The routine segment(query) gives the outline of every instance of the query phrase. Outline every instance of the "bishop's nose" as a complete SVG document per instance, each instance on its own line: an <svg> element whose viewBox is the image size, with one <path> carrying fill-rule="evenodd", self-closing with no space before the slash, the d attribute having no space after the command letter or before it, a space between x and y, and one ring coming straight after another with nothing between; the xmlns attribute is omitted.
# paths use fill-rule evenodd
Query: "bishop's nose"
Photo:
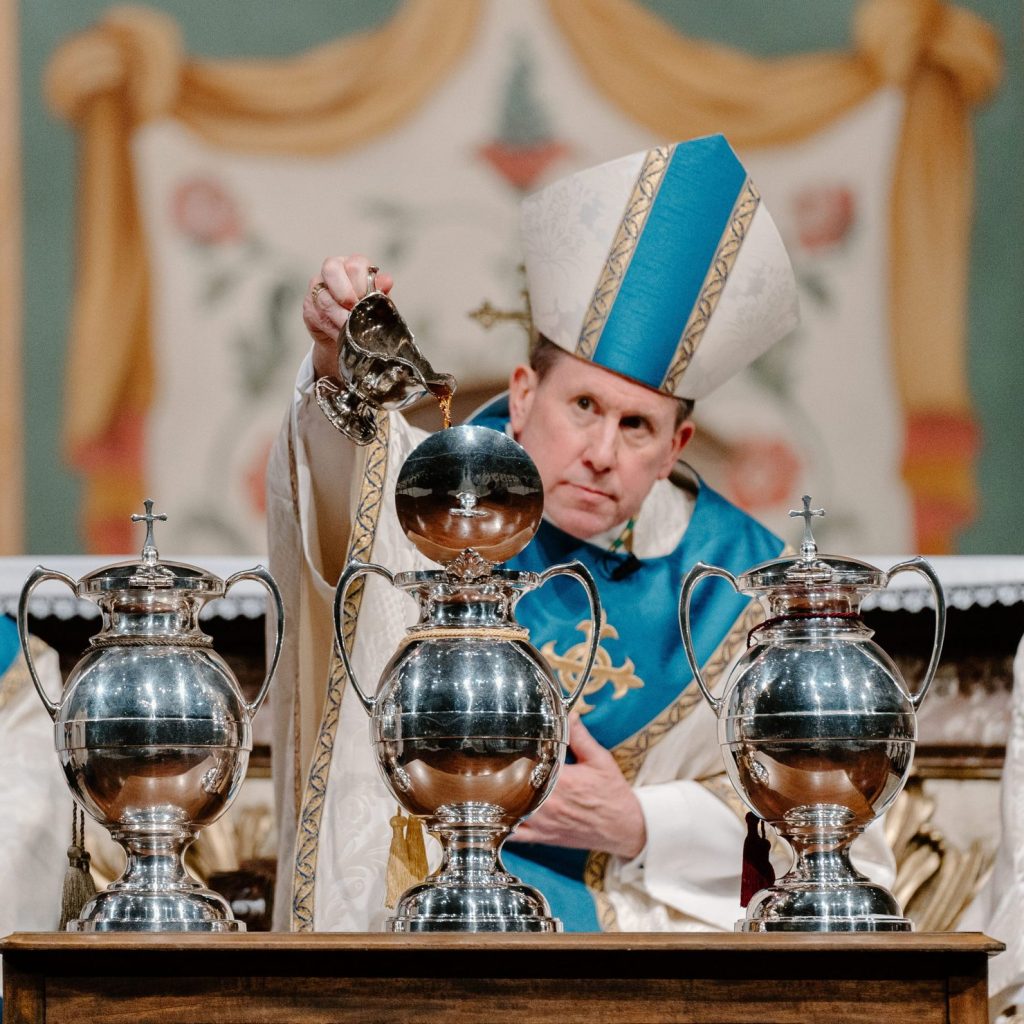
<svg viewBox="0 0 1024 1024"><path fill-rule="evenodd" d="M617 458L618 440L618 424L610 418L593 425L588 434L587 445L584 456L585 460L595 472L605 472L614 467Z"/></svg>

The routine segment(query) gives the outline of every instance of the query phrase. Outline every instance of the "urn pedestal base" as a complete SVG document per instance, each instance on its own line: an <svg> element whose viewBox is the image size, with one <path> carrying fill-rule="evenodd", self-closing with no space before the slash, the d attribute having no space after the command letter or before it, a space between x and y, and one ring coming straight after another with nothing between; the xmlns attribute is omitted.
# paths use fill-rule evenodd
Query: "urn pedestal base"
<svg viewBox="0 0 1024 1024"><path fill-rule="evenodd" d="M787 884L785 877L781 882L758 893L749 905L746 917L735 925L738 932L908 932L913 930L912 923L904 917L898 903L888 890L861 877L861 879L815 885L802 882Z"/></svg>
<svg viewBox="0 0 1024 1024"><path fill-rule="evenodd" d="M124 847L127 857L127 865L121 877L86 903L78 917L67 924L67 931L74 932L207 932L218 933L246 931L245 924L234 919L229 904L221 895L206 887L189 872L184 863L184 851L195 837L195 833L184 831L167 835L139 835L118 831L113 835Z"/></svg>
<svg viewBox="0 0 1024 1024"><path fill-rule="evenodd" d="M386 930L393 933L439 932L489 932L550 933L563 931L561 922L550 915L550 910L542 894L534 888L514 880L507 885L454 885L428 881L409 890L397 905L395 915L386 921Z"/></svg>
<svg viewBox="0 0 1024 1024"><path fill-rule="evenodd" d="M217 893L200 887L189 893L161 893L105 890L88 902L78 918L69 922L66 929L70 932L198 932L221 933L246 931L245 924L232 918L230 907Z"/></svg>
<svg viewBox="0 0 1024 1024"><path fill-rule="evenodd" d="M501 847L511 830L504 812L498 806L469 802L443 807L438 817L428 820L428 829L442 844L442 861L437 871L423 882L408 889L399 900L394 915L386 921L385 930L395 933L432 932L491 932L546 933L563 931L561 922L552 916L546 899L537 889L524 883L505 869L500 858Z"/></svg>

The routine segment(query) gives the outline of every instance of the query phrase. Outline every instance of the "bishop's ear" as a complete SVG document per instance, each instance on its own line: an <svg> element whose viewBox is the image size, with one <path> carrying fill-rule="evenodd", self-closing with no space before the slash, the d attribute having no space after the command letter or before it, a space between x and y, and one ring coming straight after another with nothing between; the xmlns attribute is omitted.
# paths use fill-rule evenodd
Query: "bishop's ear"
<svg viewBox="0 0 1024 1024"><path fill-rule="evenodd" d="M659 479L667 478L680 457L683 450L693 437L695 426L693 420L687 419L676 427L670 448L666 454L666 458L659 473Z"/></svg>
<svg viewBox="0 0 1024 1024"><path fill-rule="evenodd" d="M510 419L513 435L518 435L524 427L535 397L538 382L537 372L528 365L522 364L514 368L510 376L509 385L509 401Z"/></svg>

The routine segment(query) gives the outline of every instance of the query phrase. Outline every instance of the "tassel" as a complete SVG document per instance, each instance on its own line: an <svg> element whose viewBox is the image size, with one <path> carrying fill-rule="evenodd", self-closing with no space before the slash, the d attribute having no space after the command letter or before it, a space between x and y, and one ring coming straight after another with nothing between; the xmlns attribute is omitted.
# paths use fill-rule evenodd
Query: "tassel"
<svg viewBox="0 0 1024 1024"><path fill-rule="evenodd" d="M385 906L392 910L405 891L425 879L428 872L425 844L422 826L418 818L404 815L399 807L391 820L392 836L387 865Z"/></svg>
<svg viewBox="0 0 1024 1024"><path fill-rule="evenodd" d="M764 821L751 812L746 813L747 833L743 848L740 901L741 907L746 907L758 892L772 885L775 881L775 873L770 861L771 844L765 834Z"/></svg>
<svg viewBox="0 0 1024 1024"><path fill-rule="evenodd" d="M59 929L63 931L69 922L78 918L86 904L96 893L97 889L90 870L90 856L84 845L84 814L77 804L73 804L72 842L67 851L69 865L65 873L62 890Z"/></svg>

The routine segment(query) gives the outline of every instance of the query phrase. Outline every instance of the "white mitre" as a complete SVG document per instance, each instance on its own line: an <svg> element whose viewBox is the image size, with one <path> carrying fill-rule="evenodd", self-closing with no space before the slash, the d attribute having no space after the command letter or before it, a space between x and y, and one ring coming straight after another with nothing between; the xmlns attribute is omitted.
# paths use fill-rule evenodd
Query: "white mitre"
<svg viewBox="0 0 1024 1024"><path fill-rule="evenodd" d="M637 153L572 175L523 200L521 224L533 324L538 332L569 352L656 389L687 399L703 398L787 334L798 322L797 292L791 265L776 227L746 171L723 136L715 135Z"/></svg>

